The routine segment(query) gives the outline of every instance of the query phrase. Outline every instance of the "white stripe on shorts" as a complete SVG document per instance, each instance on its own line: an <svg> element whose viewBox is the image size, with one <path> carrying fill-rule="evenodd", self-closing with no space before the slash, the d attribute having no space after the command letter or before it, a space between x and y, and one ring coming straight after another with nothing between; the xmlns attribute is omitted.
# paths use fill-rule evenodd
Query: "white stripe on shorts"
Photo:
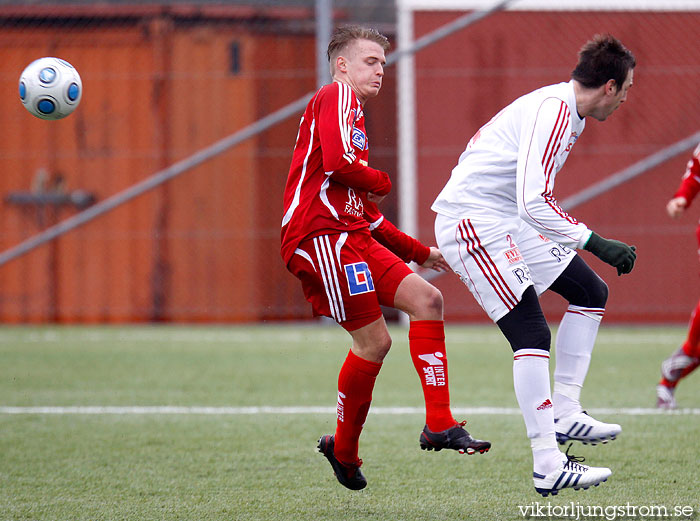
<svg viewBox="0 0 700 521"><path fill-rule="evenodd" d="M320 272L322 277L332 317L338 322L342 322L346 319L341 290L338 278L337 271L332 249L328 235L313 237L313 240Z"/></svg>

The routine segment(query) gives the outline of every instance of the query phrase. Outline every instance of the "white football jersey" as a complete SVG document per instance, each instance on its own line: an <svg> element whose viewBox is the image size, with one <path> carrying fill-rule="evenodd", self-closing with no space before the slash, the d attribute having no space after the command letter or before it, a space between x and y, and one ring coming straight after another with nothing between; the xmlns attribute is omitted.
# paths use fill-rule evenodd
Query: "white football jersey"
<svg viewBox="0 0 700 521"><path fill-rule="evenodd" d="M590 236L587 226L570 216L560 208L553 194L556 173L561 169L571 149L585 127L585 121L577 113L573 81L544 87L520 97L497 114L472 137L447 183L432 205L433 212L457 219L494 220L518 216L550 240L572 248L581 248Z"/></svg>

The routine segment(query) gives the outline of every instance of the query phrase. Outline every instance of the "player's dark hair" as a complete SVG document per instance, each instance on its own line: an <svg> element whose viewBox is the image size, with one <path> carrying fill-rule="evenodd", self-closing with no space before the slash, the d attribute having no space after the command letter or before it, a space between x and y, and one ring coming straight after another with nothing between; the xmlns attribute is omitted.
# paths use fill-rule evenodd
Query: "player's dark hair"
<svg viewBox="0 0 700 521"><path fill-rule="evenodd" d="M635 68L636 62L632 53L618 40L610 34L597 34L579 50L579 62L570 76L587 88L596 88L606 84L608 80L613 79L616 84L617 92L621 88L630 70Z"/></svg>
<svg viewBox="0 0 700 521"><path fill-rule="evenodd" d="M337 28L332 35L327 50L327 55L329 62L345 49L350 42L361 39L372 41L378 44L386 51L390 48L389 40L383 35L374 29L356 25L350 25Z"/></svg>

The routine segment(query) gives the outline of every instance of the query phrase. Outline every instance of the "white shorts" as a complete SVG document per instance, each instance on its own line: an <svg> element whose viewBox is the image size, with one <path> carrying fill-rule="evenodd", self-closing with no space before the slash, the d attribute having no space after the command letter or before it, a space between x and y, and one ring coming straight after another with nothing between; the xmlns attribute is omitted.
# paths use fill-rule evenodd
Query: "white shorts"
<svg viewBox="0 0 700 521"><path fill-rule="evenodd" d="M499 320L517 305L527 287L533 285L538 295L544 292L559 276L569 264L576 254L574 250L549 240L519 218L508 218L492 221L465 219L461 220L438 214L435 223L435 233L438 246L445 259L494 322Z"/></svg>

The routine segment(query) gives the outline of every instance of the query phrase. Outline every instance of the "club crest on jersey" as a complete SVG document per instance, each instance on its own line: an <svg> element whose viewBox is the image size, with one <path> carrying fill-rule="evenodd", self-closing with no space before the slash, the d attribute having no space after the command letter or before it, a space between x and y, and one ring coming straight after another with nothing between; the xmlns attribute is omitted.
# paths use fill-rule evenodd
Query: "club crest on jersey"
<svg viewBox="0 0 700 521"><path fill-rule="evenodd" d="M572 132L570 136L568 144L565 150L565 152L569 152L570 151L580 135L576 132Z"/></svg>
<svg viewBox="0 0 700 521"><path fill-rule="evenodd" d="M350 120L353 125L365 115L361 109L358 111L357 109L353 108L350 113L351 117Z"/></svg>
<svg viewBox="0 0 700 521"><path fill-rule="evenodd" d="M362 262L344 265L344 267L348 283L349 291L351 296L357 295L374 291L374 286L367 263Z"/></svg>
<svg viewBox="0 0 700 521"><path fill-rule="evenodd" d="M352 133L352 142L355 147L360 150L365 150L367 144L367 140L364 132L357 128L353 126Z"/></svg>

